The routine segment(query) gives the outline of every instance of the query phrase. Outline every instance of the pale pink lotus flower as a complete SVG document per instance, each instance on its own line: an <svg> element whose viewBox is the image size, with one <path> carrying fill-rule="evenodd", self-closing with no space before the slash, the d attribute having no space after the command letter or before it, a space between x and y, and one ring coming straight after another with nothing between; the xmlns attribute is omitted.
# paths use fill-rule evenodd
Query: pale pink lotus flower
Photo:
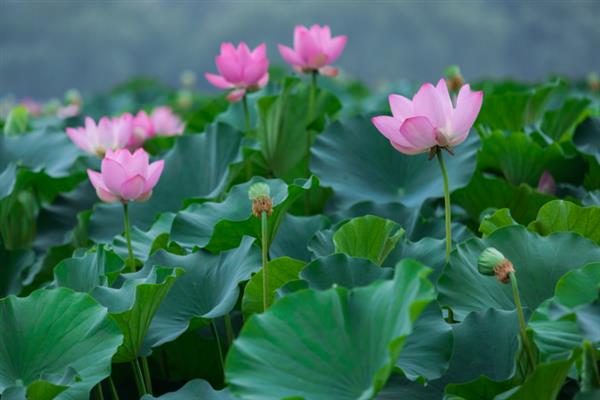
<svg viewBox="0 0 600 400"><path fill-rule="evenodd" d="M401 152L409 155L435 151L440 148L448 149L451 153L453 147L463 142L467 137L474 123L481 108L484 92L471 90L468 84L461 86L454 105L450 96L444 79L440 79L436 87L429 83L423 85L411 100L395 93L389 96L390 106L393 116L377 116L372 119L373 124L390 142L394 148Z"/></svg>
<svg viewBox="0 0 600 400"><path fill-rule="evenodd" d="M60 107L57 111L57 116L62 119L70 118L79 115L80 110L81 108L79 104L78 104L72 103L74 104L70 104Z"/></svg>
<svg viewBox="0 0 600 400"><path fill-rule="evenodd" d="M320 26L316 24L308 28L301 25L296 26L294 32L294 49L280 44L278 46L281 55L287 63L291 65L297 72L308 72L317 71L321 74L328 76L336 76L338 72L337 68L331 66L339 57L344 49L348 38L345 35L332 37L329 26Z"/></svg>
<svg viewBox="0 0 600 400"><path fill-rule="evenodd" d="M118 201L125 203L132 201L145 201L151 197L153 189L158 182L164 167L164 160L149 163L149 157L145 150L140 148L132 154L128 149L121 149L114 151L108 149L102 161L100 173L89 169L87 171L89 179L96 190L98 196L102 201L110 203Z"/></svg>
<svg viewBox="0 0 600 400"><path fill-rule="evenodd" d="M151 118L145 111L141 110L133 117L132 124L132 133L127 147L134 150L142 146L145 141L155 135L154 125L153 124Z"/></svg>
<svg viewBox="0 0 600 400"><path fill-rule="evenodd" d="M161 136L171 136L182 135L184 130L184 125L179 117L175 114L172 111L169 107L164 106L155 108L150 116L151 121L154 131L154 135Z"/></svg>
<svg viewBox="0 0 600 400"><path fill-rule="evenodd" d="M251 92L264 87L268 82L269 77L268 72L269 63L266 53L266 46L263 42L251 52L245 42L240 42L237 48L231 43L222 43L220 53L216 58L216 65L220 75L208 73L205 74L206 79L213 85L221 89L233 89L226 98L231 102L235 102L240 100L247 92Z"/></svg>
<svg viewBox="0 0 600 400"><path fill-rule="evenodd" d="M43 105L39 102L31 98L27 97L28 98L23 98L20 103L20 105L24 106L27 110L32 116L39 116L42 114L43 110Z"/></svg>
<svg viewBox="0 0 600 400"><path fill-rule="evenodd" d="M85 117L85 127L70 128L66 128L66 132L70 139L80 148L86 152L101 157L110 149L113 150L124 148L128 146L132 133L132 129L133 117L129 113L115 118L102 117L99 121L97 125L91 117Z"/></svg>
<svg viewBox="0 0 600 400"><path fill-rule="evenodd" d="M544 171L540 178L538 183L537 190L539 192L553 195L556 194L556 182L554 178L548 171Z"/></svg>

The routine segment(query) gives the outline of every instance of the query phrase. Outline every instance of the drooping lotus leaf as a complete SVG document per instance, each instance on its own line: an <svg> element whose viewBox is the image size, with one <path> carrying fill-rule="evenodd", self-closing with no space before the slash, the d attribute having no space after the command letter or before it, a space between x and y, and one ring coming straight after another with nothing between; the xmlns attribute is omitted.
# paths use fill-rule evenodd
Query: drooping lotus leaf
<svg viewBox="0 0 600 400"><path fill-rule="evenodd" d="M337 230L332 239L334 243L336 253L343 253L353 257L366 258L376 264L381 266L389 254L396 246L404 234L404 230L399 225L392 221L368 214L367 216L359 217L353 219L343 225Z"/></svg>
<svg viewBox="0 0 600 400"><path fill-rule="evenodd" d="M29 250L7 250L0 242L0 259L2 262L0 266L0 298L5 297L11 294L17 294L21 289L29 267L34 263L35 255L33 251Z"/></svg>
<svg viewBox="0 0 600 400"><path fill-rule="evenodd" d="M330 223L328 218L324 215L304 216L295 216L288 213L283 219L282 223L274 240L270 246L269 252L272 259L287 256L298 260L309 261L312 255L308 249L308 245L313 236L316 232L329 227Z"/></svg>
<svg viewBox="0 0 600 400"><path fill-rule="evenodd" d="M187 329L192 318L216 318L227 314L234 308L239 296L239 283L249 279L252 273L257 272L261 267L261 261L260 250L254 245L254 239L245 236L237 248L217 255L202 251L183 256L172 254L162 250L154 254L147 262L145 268L157 265L183 268L186 272L175 283L172 289L161 304L151 325L144 346L144 352L148 352L150 348L175 339Z"/></svg>
<svg viewBox="0 0 600 400"><path fill-rule="evenodd" d="M195 379L188 382L178 390L174 392L167 393L158 397L147 395L143 396L140 400L188 400L192 399L211 400L234 400L235 398L229 394L228 389L223 389L218 391L213 389L209 383L200 379Z"/></svg>
<svg viewBox="0 0 600 400"><path fill-rule="evenodd" d="M400 153L393 148L385 137L379 133L368 118L358 117L332 124L323 134L318 136L312 150L311 170L319 177L323 185L332 187L335 193L333 200L334 205L341 209L349 207L355 203L368 200L379 203L399 202L409 207L416 207L428 198L443 197L442 176L437 162L427 160L427 154L409 156ZM466 185L475 168L475 153L479 144L476 135L472 135L467 141L457 148L455 156L446 157L446 162L449 173L451 191Z"/></svg>
<svg viewBox="0 0 600 400"><path fill-rule="evenodd" d="M536 220L531 222L528 228L543 235L548 235L555 232L574 232L595 242L600 246L600 207L582 207L570 202L562 200L556 200L545 204L539 211Z"/></svg>
<svg viewBox="0 0 600 400"><path fill-rule="evenodd" d="M483 140L482 148L477 157L478 168L483 171L493 172L503 176L507 181L514 185L525 183L535 188L544 171L548 171L557 181L570 183L578 185L582 183L586 168L584 160L580 157L567 157L560 145L556 143L543 147L537 143L529 136L520 132L516 132L506 135L501 132L495 132Z"/></svg>
<svg viewBox="0 0 600 400"><path fill-rule="evenodd" d="M488 236L496 230L502 227L510 225L517 225L517 224L512 217L510 210L507 208L501 208L501 209L494 211L493 214L489 214L483 217L482 221L479 227L479 232L481 232L484 237Z"/></svg>
<svg viewBox="0 0 600 400"><path fill-rule="evenodd" d="M118 256L110 252L105 252L101 246L96 253L89 253L81 257L64 260L55 268L55 280L57 285L64 286L82 292L88 292L101 304L106 307L124 335L123 343L114 358L114 362L128 362L139 356L141 347L155 313L177 277L182 274L183 270L176 268L153 267L133 273L122 275L117 280L116 273L123 268L123 262Z"/></svg>
<svg viewBox="0 0 600 400"><path fill-rule="evenodd" d="M452 195L452 202L464 208L473 220L478 221L481 213L490 208L508 208L511 214L516 221L522 224L527 224L536 218L538 209L547 202L556 198L546 194L540 193L525 184L517 186L511 184L505 180L493 177L487 177L477 171L467 186L457 190Z"/></svg>
<svg viewBox="0 0 600 400"><path fill-rule="evenodd" d="M298 274L305 267L305 262L287 257L281 257L269 261L267 265L267 286L268 290L267 303L269 305L273 304L276 298L276 291L285 284L298 278ZM242 302L242 311L245 319L249 318L251 314L263 312L263 280L264 268L255 273L245 287Z"/></svg>
<svg viewBox="0 0 600 400"><path fill-rule="evenodd" d="M194 135L185 135L179 138L174 147L164 156L165 164L162 175L149 200L143 203L131 202L129 209L131 224L143 230L149 228L159 213L180 210L184 205L184 200L193 197L211 198L216 196L225 189L228 177L229 165L241 159L241 133L226 124L209 125L204 134ZM123 209L120 203L114 204L102 204L95 207L91 217L89 230L90 238L100 242L111 242L114 236L123 232Z"/></svg>
<svg viewBox="0 0 600 400"><path fill-rule="evenodd" d="M144 231L136 227L131 228L131 238L132 250L135 258L144 262L149 258L153 251L160 247L164 242L168 242L168 235L171 229L172 223L175 217L175 213L162 213L149 229ZM113 247L116 253L124 259L128 258L128 252L126 238L122 235L118 235L113 241Z"/></svg>
<svg viewBox="0 0 600 400"><path fill-rule="evenodd" d="M533 311L545 300L553 296L556 283L565 273L591 262L600 261L600 248L587 239L572 233L556 233L546 237L527 231L523 226L507 226L497 230L485 239L472 239L458 245L454 251L438 282L439 300L442 304L450 306L459 320L469 312L492 307L497 309L514 310L513 294L510 285L503 285L494 278L482 275L477 271L477 258L486 247L495 247L507 258L512 261L517 274L523 306Z"/></svg>
<svg viewBox="0 0 600 400"><path fill-rule="evenodd" d="M3 398L11 392L16 395L19 386L24 386L31 399L44 399L43 394L46 398L69 399L85 398L92 387L110 374L112 358L123 339L116 323L109 317L106 309L100 305L89 295L63 288L49 290L41 289L24 298L11 296L0 300L0 379L0 394Z"/></svg>
<svg viewBox="0 0 600 400"><path fill-rule="evenodd" d="M544 115L541 126L542 132L557 142L562 138L571 136L579 123L586 118L589 113L588 107L591 103L589 99L583 98L572 98L566 100L562 106L555 110L547 111Z"/></svg>
<svg viewBox="0 0 600 400"><path fill-rule="evenodd" d="M580 151L595 157L596 161L600 163L600 117L589 117L578 126L573 136L573 142Z"/></svg>
<svg viewBox="0 0 600 400"><path fill-rule="evenodd" d="M377 281L369 286L350 290L340 287L324 291L304 290L287 296L278 301L265 313L252 316L229 351L226 363L226 375L232 393L247 399L270 399L276 392L278 397L321 399L348 399L371 398L384 386L418 315L434 297L433 287L426 278L428 270L416 262L406 261L397 267L394 280Z"/></svg>
<svg viewBox="0 0 600 400"><path fill-rule="evenodd" d="M273 205L273 213L268 219L268 234L269 242L272 242L287 210L294 201L305 191L318 184L318 180L315 176L307 180L299 179L294 183L288 185L280 179L267 180L260 177L255 177L250 181L233 187L224 201L220 202L207 202L199 204L192 204L187 208L177 213L172 225L171 238L184 247L191 248L196 246L205 248L213 252L229 249L237 246L244 235L252 236L261 239L260 220L252 214L252 202L248 196L248 190L255 182L265 182L269 187Z"/></svg>
<svg viewBox="0 0 600 400"><path fill-rule="evenodd" d="M11 162L7 164L0 174L0 200L8 196L13 190L16 183L17 173L17 168L16 164Z"/></svg>

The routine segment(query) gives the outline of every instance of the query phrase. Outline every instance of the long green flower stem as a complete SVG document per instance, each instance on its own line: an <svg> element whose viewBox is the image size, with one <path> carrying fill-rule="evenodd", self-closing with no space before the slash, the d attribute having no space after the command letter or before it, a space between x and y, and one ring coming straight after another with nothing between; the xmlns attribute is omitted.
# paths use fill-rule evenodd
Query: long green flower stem
<svg viewBox="0 0 600 400"><path fill-rule="evenodd" d="M451 232L451 211L450 196L448 178L447 172L441 149L437 149L437 156L442 174L443 178L444 193L445 215L446 244L446 250L445 259L448 263L450 256L452 243Z"/></svg>
<svg viewBox="0 0 600 400"><path fill-rule="evenodd" d="M535 369L536 363L532 347L527 334L526 328L526 324L522 308L516 275L514 272L510 272L509 277L511 282L514 300L518 315L519 324L520 328L520 333L523 344L530 366L531 370Z"/></svg>
<svg viewBox="0 0 600 400"><path fill-rule="evenodd" d="M153 390L152 391L152 386L150 370L148 362L146 357L141 357L142 363L143 374L146 386L146 389L149 394L152 394Z"/></svg>
<svg viewBox="0 0 600 400"><path fill-rule="evenodd" d="M96 395L96 399L100 400L104 400L103 390L102 387L101 382L97 384L95 388Z"/></svg>
<svg viewBox="0 0 600 400"><path fill-rule="evenodd" d="M146 394L148 394L147 393L141 368L139 362L137 358L135 358L131 363L134 374L136 384L140 397Z"/></svg>
<svg viewBox="0 0 600 400"><path fill-rule="evenodd" d="M250 131L251 127L250 120L250 116L247 98L247 95L244 95L242 99L243 108L245 125L245 132L247 135Z"/></svg>
<svg viewBox="0 0 600 400"><path fill-rule="evenodd" d="M228 343L228 348L232 345L234 338L234 334L232 322L231 318L229 314L224 315L224 321Z"/></svg>
<svg viewBox="0 0 600 400"><path fill-rule="evenodd" d="M220 364L223 375L224 373L224 360L221 343L218 331L215 323L213 319L211 322L211 328L216 341L219 357Z"/></svg>
<svg viewBox="0 0 600 400"><path fill-rule="evenodd" d="M268 257L268 250L269 246L268 241L268 229L267 214L264 210L261 214L261 230L262 252L262 263L263 273L262 277L263 281L263 311L266 311L268 307L268 273L267 269Z"/></svg>
<svg viewBox="0 0 600 400"><path fill-rule="evenodd" d="M311 82L309 96L309 100L306 126L307 124L306 135L307 144L306 147L306 156L305 154L306 162L306 177L310 177L310 161L312 141L312 137L311 132L308 126L312 121L314 117L316 103L317 83L318 71L311 71ZM305 214L309 215L310 211L310 192L306 190L305 195Z"/></svg>
<svg viewBox="0 0 600 400"><path fill-rule="evenodd" d="M131 242L131 236L129 219L128 206L128 202L123 203L124 215L124 223L125 235L127 243L128 253L128 259L127 264L129 264L130 272L136 272L135 263L135 259L133 253Z"/></svg>
<svg viewBox="0 0 600 400"><path fill-rule="evenodd" d="M119 400L119 396L116 387L112 378L113 377L109 375L108 379L111 392L112 400Z"/></svg>

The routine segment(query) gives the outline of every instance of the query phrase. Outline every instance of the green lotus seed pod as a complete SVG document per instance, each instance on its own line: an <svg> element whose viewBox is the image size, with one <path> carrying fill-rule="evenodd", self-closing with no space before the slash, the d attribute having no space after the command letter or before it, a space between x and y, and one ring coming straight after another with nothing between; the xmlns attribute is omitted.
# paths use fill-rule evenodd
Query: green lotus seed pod
<svg viewBox="0 0 600 400"><path fill-rule="evenodd" d="M502 253L493 247L489 247L484 250L480 255L478 259L478 270L481 274L486 275L495 275L496 268L503 263L506 259Z"/></svg>
<svg viewBox="0 0 600 400"><path fill-rule="evenodd" d="M248 193L250 200L255 200L261 198L270 198L270 189L269 187L266 183L260 182L252 185L249 189Z"/></svg>
<svg viewBox="0 0 600 400"><path fill-rule="evenodd" d="M459 66L457 65L450 65L444 70L444 74L446 78L453 78L457 76L461 76L461 72Z"/></svg>

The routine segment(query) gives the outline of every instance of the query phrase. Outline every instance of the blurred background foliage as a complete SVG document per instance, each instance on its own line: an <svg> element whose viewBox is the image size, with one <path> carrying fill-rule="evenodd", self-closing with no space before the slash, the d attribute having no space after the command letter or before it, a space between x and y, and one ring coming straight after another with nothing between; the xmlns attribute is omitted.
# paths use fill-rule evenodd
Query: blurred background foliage
<svg viewBox="0 0 600 400"><path fill-rule="evenodd" d="M150 76L171 85L177 85L181 71L191 69L199 74L214 70L214 58L222 41L246 41L253 46L265 40L273 64L283 64L276 48L277 43L291 44L294 24L330 24L335 34L347 34L349 38L347 49L338 63L344 71L373 85L402 78L418 81L436 80L448 64L459 64L467 80L489 77L510 77L522 80L541 80L554 73L571 77L583 77L600 65L600 53L597 47L600 42L600 2L596 1L341 1L277 1L89 0L70 1L0 0L0 95L12 94L20 98L28 96L44 99L60 94L73 87L80 89L84 95L105 90L136 75ZM208 85L202 77L198 82L200 89L207 89Z"/></svg>

